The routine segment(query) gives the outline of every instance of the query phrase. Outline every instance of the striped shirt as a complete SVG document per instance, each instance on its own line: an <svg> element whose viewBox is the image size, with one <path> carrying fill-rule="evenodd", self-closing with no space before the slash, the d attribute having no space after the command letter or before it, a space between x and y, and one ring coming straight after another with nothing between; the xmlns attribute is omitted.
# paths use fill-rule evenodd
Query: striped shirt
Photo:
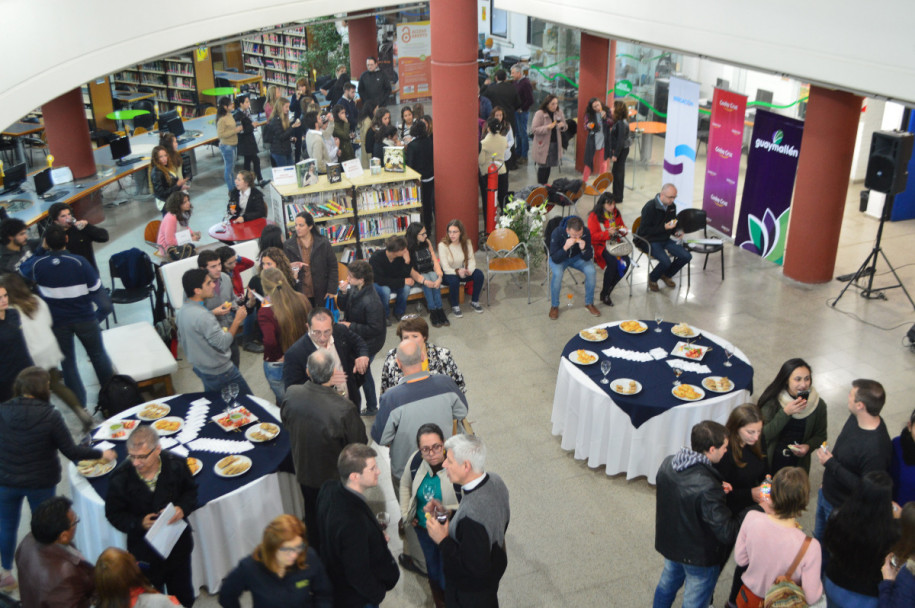
<svg viewBox="0 0 915 608"><path fill-rule="evenodd" d="M56 326L96 320L93 296L102 286L99 276L86 258L61 249L42 255L34 256L23 262L20 268L21 274L38 285L39 295L47 302Z"/></svg>

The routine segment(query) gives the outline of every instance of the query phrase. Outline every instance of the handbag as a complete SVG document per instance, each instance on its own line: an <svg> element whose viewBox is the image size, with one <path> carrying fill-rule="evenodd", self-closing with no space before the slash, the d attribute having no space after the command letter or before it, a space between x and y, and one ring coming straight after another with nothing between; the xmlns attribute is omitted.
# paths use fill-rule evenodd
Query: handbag
<svg viewBox="0 0 915 608"><path fill-rule="evenodd" d="M624 237L620 237L612 244L608 241L606 249L609 254L616 257L622 257L630 255L633 251L633 247L631 241Z"/></svg>
<svg viewBox="0 0 915 608"><path fill-rule="evenodd" d="M330 312L333 318L333 322L335 323L339 322L340 316L340 312L335 300L334 296L326 296L324 303L325 308L327 308Z"/></svg>
<svg viewBox="0 0 915 608"><path fill-rule="evenodd" d="M763 599L756 595L743 584L738 592L736 600L736 604L738 608L762 608Z"/></svg>

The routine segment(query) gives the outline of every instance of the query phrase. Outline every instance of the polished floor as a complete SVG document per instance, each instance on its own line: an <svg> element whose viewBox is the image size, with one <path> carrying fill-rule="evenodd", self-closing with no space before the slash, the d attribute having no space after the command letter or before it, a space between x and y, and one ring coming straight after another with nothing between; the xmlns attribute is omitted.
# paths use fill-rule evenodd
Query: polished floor
<svg viewBox="0 0 915 608"><path fill-rule="evenodd" d="M577 294L574 308L562 310L558 321L548 320L549 296L542 268L532 275L532 302L527 304L526 289L505 278L495 278L485 314L474 314L467 305L462 319L451 318L451 327L432 330L431 342L449 348L467 380L471 424L489 448L488 468L500 474L510 488L512 517L507 534L509 565L500 590L501 606L648 606L663 563L654 549L655 489L642 478L626 482L625 475L608 476L602 468L592 469L560 448L560 438L552 436L550 419L558 361L563 344L576 332L597 322L582 306L582 286L566 276L563 292ZM632 293L622 282L613 294L614 308L600 306L603 320L653 317L658 310L667 320L685 321L733 341L747 354L755 368L757 397L785 359L801 356L812 364L815 385L829 406L829 438L833 442L847 415L846 398L852 379L865 376L883 382L889 396L883 415L894 437L910 414L915 353L904 345L905 332L915 321L915 311L898 288L888 292L888 301L862 299L851 289L834 308L829 306L844 284L834 281L817 285L800 284L785 277L779 267L729 245L725 250L726 281L720 278L718 256L712 258L705 273L695 261L691 287L662 288L659 293L648 293L645 267L636 269ZM105 196L107 200L130 199L124 206L106 208L105 226L112 233L112 241L96 250L103 269L110 254L142 243L142 226L159 216L149 196L133 196L129 190ZM860 184L849 185L835 275L854 271L872 249L878 223L856 210ZM204 230L223 215L222 159L207 149L199 151L200 175L191 186L195 209L192 227ZM652 165L627 170L628 189L621 211L628 224L659 188L663 141L656 141ZM882 246L908 288L915 291L912 245L915 227L911 221L886 225ZM429 606L432 598L423 579L405 571L382 605L394 607ZM270 397L258 355L242 353L242 371L257 395ZM201 384L183 359L174 384L179 392L201 391ZM118 307L121 323L149 319L148 305ZM524 166L511 174L511 189L534 182L535 168ZM720 606L731 579L732 563L722 572L715 603ZM373 498L376 508L392 510L390 487ZM704 156L697 167L696 199L701 200ZM876 284L886 284L892 279L881 259ZM815 497L801 522L811 532ZM815 489L822 476L822 467L814 463L810 479ZM216 606L216 600L203 594L196 606ZM94 381L91 368L82 366L87 385ZM396 346L396 335L390 329L386 349ZM584 216L590 203L581 201L578 212ZM393 538L392 550L399 553L399 539Z"/></svg>

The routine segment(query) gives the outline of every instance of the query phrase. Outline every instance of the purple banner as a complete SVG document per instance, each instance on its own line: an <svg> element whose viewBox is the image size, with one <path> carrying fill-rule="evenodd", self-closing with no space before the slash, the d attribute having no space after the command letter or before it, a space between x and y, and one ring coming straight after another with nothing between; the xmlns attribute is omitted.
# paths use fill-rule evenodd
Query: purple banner
<svg viewBox="0 0 915 608"><path fill-rule="evenodd" d="M706 175L702 209L706 210L708 225L728 236L733 236L732 230L737 193L737 183L739 172L744 129L744 121L747 97L737 93L716 88L714 92L707 151Z"/></svg>
<svg viewBox="0 0 915 608"><path fill-rule="evenodd" d="M792 196L803 132L803 121L786 117L762 110L757 110L748 157L740 212L735 241L741 247L779 265L783 263L784 251Z"/></svg>

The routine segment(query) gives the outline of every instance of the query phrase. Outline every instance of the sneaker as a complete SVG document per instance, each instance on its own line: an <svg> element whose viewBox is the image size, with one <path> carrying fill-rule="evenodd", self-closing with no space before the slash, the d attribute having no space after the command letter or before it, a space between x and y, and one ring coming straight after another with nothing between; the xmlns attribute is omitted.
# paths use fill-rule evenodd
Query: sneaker
<svg viewBox="0 0 915 608"><path fill-rule="evenodd" d="M14 590L18 587L18 583L12 573L13 572L5 571L0 579L0 591L8 592Z"/></svg>
<svg viewBox="0 0 915 608"><path fill-rule="evenodd" d="M457 318L461 318L463 316L462 313L460 306L454 306L453 305L452 310L453 315Z"/></svg>
<svg viewBox="0 0 915 608"><path fill-rule="evenodd" d="M479 302L476 302L472 301L471 304L472 309L477 313L482 313L484 312L482 307Z"/></svg>
<svg viewBox="0 0 915 608"><path fill-rule="evenodd" d="M376 408L370 409L366 408L361 410L360 412L360 416L367 417L372 417L376 415L378 410L377 407Z"/></svg>
<svg viewBox="0 0 915 608"><path fill-rule="evenodd" d="M243 349L244 350L251 353L264 353L264 348L263 344L260 344L256 342L251 341L244 344Z"/></svg>

